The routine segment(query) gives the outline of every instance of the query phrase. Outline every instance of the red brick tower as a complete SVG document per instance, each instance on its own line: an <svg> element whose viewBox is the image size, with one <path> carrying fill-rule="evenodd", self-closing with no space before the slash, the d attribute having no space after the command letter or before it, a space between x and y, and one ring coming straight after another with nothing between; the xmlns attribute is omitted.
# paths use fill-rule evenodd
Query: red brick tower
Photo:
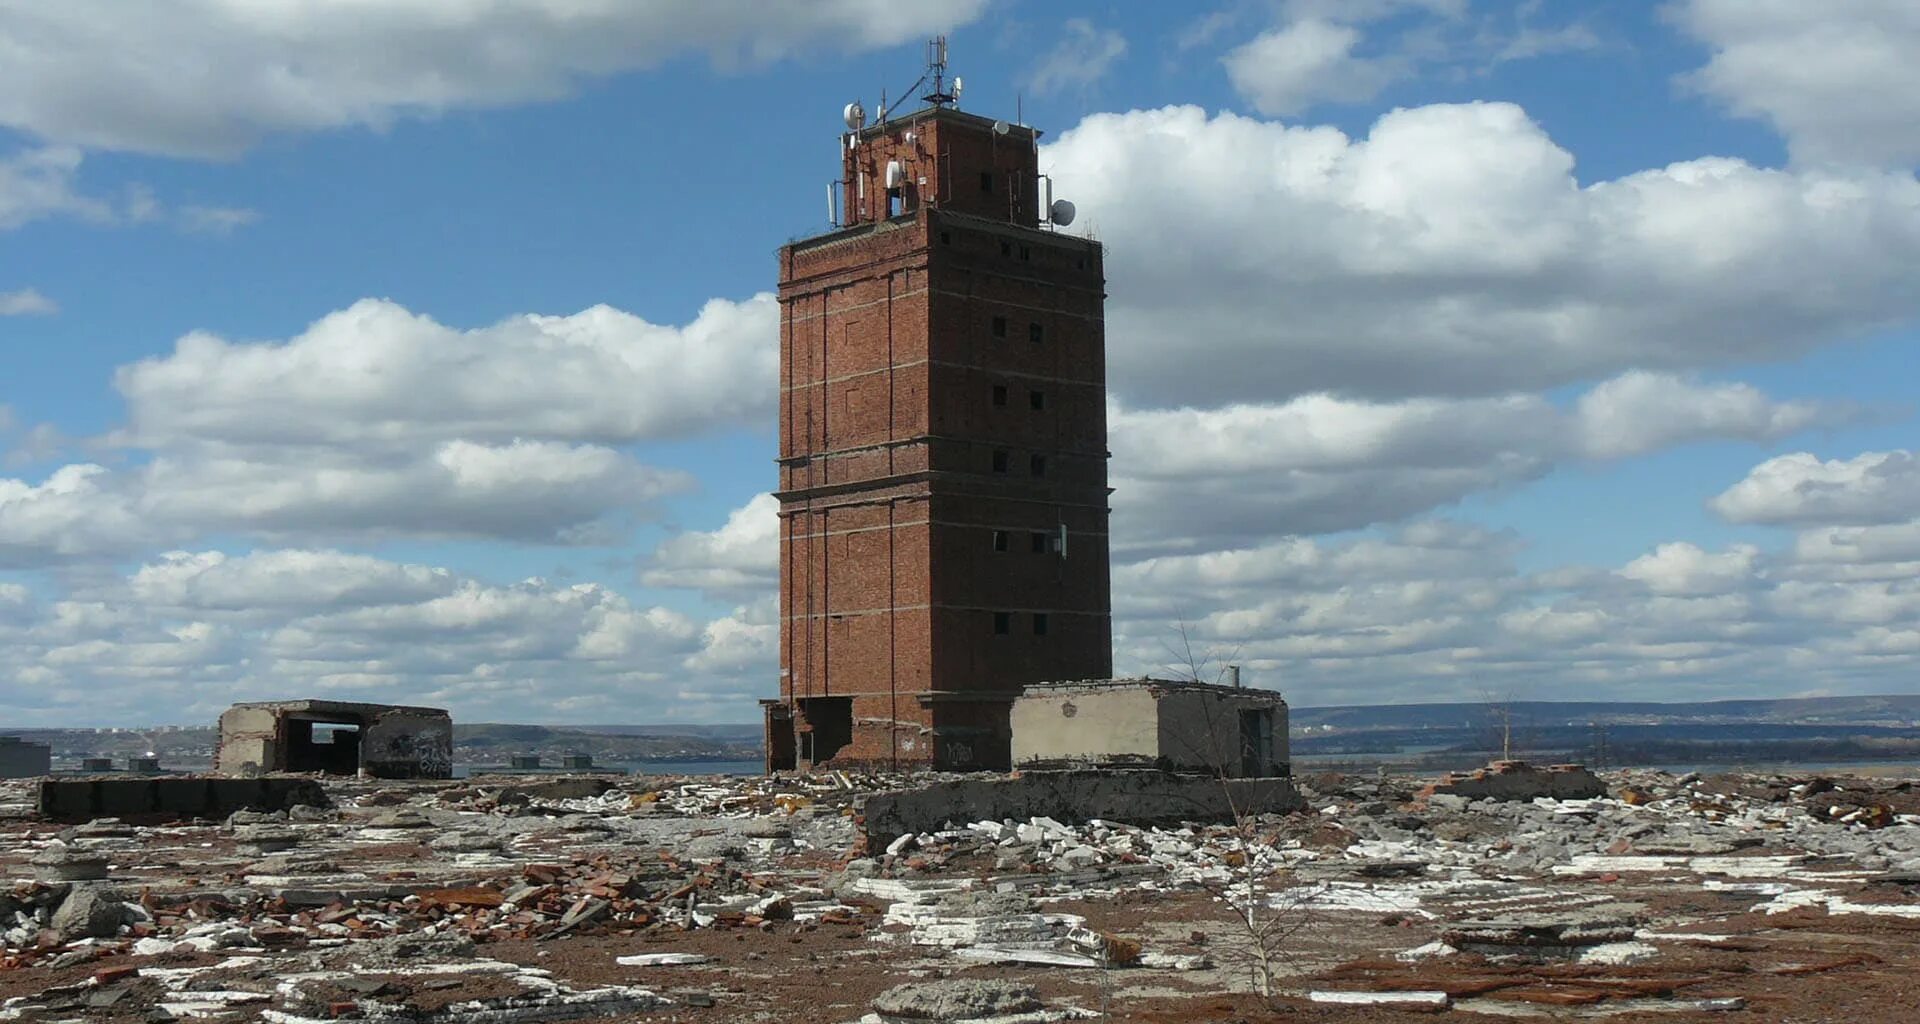
<svg viewBox="0 0 1920 1024"><path fill-rule="evenodd" d="M779 700L765 702L769 769L818 766L1004 768L1009 762L1008 709L1024 683L1111 675L1102 249L1098 243L1048 230L1036 154L1037 131L955 110L936 79L931 105L845 134L839 228L780 250L781 356L780 464L782 670Z"/></svg>

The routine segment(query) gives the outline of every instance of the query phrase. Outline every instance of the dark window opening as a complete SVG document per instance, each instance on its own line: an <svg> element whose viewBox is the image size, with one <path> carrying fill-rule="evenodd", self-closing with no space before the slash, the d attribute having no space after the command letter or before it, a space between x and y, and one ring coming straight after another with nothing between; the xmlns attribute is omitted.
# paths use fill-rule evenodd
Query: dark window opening
<svg viewBox="0 0 1920 1024"><path fill-rule="evenodd" d="M337 775L355 775L360 767L361 726L357 723L331 722L294 719L286 721L286 770L292 772L315 772Z"/></svg>
<svg viewBox="0 0 1920 1024"><path fill-rule="evenodd" d="M1076 265L1077 269L1084 270L1086 269L1086 261L1084 257L1082 257L1076 260Z"/></svg>
<svg viewBox="0 0 1920 1024"><path fill-rule="evenodd" d="M941 231L939 237L940 243L943 245L947 245L951 244L951 240L950 233L946 231Z"/></svg>
<svg viewBox="0 0 1920 1024"><path fill-rule="evenodd" d="M1031 342L1039 343L1044 341L1044 328L1042 324L1035 322L1029 324L1029 338Z"/></svg>
<svg viewBox="0 0 1920 1024"><path fill-rule="evenodd" d="M1005 552L1009 550L1009 537L1007 531L1001 530L995 530L992 537L993 545L993 550L997 552Z"/></svg>
<svg viewBox="0 0 1920 1024"><path fill-rule="evenodd" d="M1012 256L1012 246L1010 242L1002 240L1001 245L1001 252L1003 256Z"/></svg>
<svg viewBox="0 0 1920 1024"><path fill-rule="evenodd" d="M1274 715L1272 709L1244 709L1239 712L1241 740L1241 776L1246 777L1265 777L1273 774L1273 749Z"/></svg>
<svg viewBox="0 0 1920 1024"><path fill-rule="evenodd" d="M1031 553L1042 554L1047 552L1049 544L1049 536L1043 532L1032 532L1030 536Z"/></svg>
<svg viewBox="0 0 1920 1024"><path fill-rule="evenodd" d="M992 404L997 407L1005 407L1008 403L1008 388L1004 385L994 385L992 388Z"/></svg>
<svg viewBox="0 0 1920 1024"><path fill-rule="evenodd" d="M1024 261L1030 260L1031 256L1031 252L1030 247L1023 245L1020 248L1020 258Z"/></svg>
<svg viewBox="0 0 1920 1024"><path fill-rule="evenodd" d="M991 331L993 337L1000 338L1004 338L1007 334L1007 319L1003 316L994 316L991 321Z"/></svg>
<svg viewBox="0 0 1920 1024"><path fill-rule="evenodd" d="M1034 635L1039 636L1047 635L1049 623L1047 614L1043 613L1034 613L1033 618L1032 627Z"/></svg>
<svg viewBox="0 0 1920 1024"><path fill-rule="evenodd" d="M841 749L851 743L853 732L852 698L848 697L803 698L798 703L802 721L798 729L801 755L808 763L817 764L829 760Z"/></svg>
<svg viewBox="0 0 1920 1024"><path fill-rule="evenodd" d="M1043 477L1046 475L1047 461L1044 455L1035 454L1030 457L1030 472L1033 477Z"/></svg>
<svg viewBox="0 0 1920 1024"><path fill-rule="evenodd" d="M1046 406L1046 397L1044 392L1040 390L1033 390L1029 392L1030 406L1033 411L1043 411Z"/></svg>
<svg viewBox="0 0 1920 1024"><path fill-rule="evenodd" d="M995 450L992 454L992 471L996 473L1007 473L1009 469L1010 457L1006 450Z"/></svg>
<svg viewBox="0 0 1920 1024"><path fill-rule="evenodd" d="M1009 635L1011 628L1011 614L1007 612L995 612L993 622L994 635Z"/></svg>
<svg viewBox="0 0 1920 1024"><path fill-rule="evenodd" d="M993 174L989 171L982 171L980 174L980 191L989 193L993 192L994 188Z"/></svg>

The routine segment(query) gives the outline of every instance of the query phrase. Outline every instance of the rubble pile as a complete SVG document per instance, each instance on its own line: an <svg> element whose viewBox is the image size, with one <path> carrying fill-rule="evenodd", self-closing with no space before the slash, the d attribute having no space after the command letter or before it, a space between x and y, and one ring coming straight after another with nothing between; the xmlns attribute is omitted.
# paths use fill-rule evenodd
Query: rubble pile
<svg viewBox="0 0 1920 1024"><path fill-rule="evenodd" d="M942 985L975 971L1034 972L1041 978L1127 977L1144 992L1248 991L1248 929L1278 921L1293 952L1277 990L1328 1007L1471 1007L1489 1001L1605 1011L1733 1008L1754 979L1864 970L1889 958L1885 946L1819 960L1779 946L1775 973L1710 963L1717 954L1767 962L1771 921L1840 930L1832 948L1851 952L1849 934L1920 926L1920 792L1904 781L1609 773L1607 795L1580 798L1508 793L1472 798L1403 777L1298 779L1307 810L1213 825L1159 826L1054 817L950 822L867 849L860 819L864 796L910 784L908 777L698 778L561 777L329 784L331 804L158 825L100 818L74 827L25 818L0 823L0 976L43 977L45 994L0 996L0 1020L69 1016L75 1008L174 1005L174 1016L244 1019L544 1020L698 1009L715 999L714 976L777 990L825 942L877 979ZM1090 1004L1063 979L1031 998L978 993L983 1019L1070 1020ZM937 997L872 1000L885 984L847 1002L831 1020L974 1019L914 1016Z"/></svg>

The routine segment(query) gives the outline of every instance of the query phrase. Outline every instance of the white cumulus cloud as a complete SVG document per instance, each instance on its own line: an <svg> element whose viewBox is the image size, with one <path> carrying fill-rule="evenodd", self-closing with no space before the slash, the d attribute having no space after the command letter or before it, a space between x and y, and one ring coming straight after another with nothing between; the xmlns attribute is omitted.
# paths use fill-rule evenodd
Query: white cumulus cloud
<svg viewBox="0 0 1920 1024"><path fill-rule="evenodd" d="M231 156L272 131L383 125L453 109L502 106L563 97L586 80L653 66L683 53L706 53L719 64L764 63L805 51L854 51L894 45L969 22L985 9L985 0L812 0L806 3L766 3L761 0L411 0L311 4L189 0L161 5L127 4L112 0L6 0L0 14L0 124L58 142L171 155Z"/></svg>
<svg viewBox="0 0 1920 1024"><path fill-rule="evenodd" d="M1874 163L1910 167L1920 161L1920 26L1920 6L1906 0L1849 0L1839 3L1809 3L1798 0L1682 0L1670 9L1679 26L1712 49L1710 62L1685 78L1687 83L1724 103L1734 114L1766 120L1786 140L1797 163Z"/></svg>

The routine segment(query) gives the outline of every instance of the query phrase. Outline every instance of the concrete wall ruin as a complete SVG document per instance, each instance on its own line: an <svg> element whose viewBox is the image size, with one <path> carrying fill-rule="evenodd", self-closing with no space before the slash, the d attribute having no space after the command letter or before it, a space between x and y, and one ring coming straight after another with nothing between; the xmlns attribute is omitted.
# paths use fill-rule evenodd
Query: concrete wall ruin
<svg viewBox="0 0 1920 1024"><path fill-rule="evenodd" d="M302 804L319 807L331 806L328 796L318 781L296 778L238 779L201 776L147 777L117 775L104 777L50 778L40 782L36 805L40 816L50 821L83 822L102 817L223 818L238 810L278 811Z"/></svg>
<svg viewBox="0 0 1920 1024"><path fill-rule="evenodd" d="M1026 820L1044 816L1067 824L1102 819L1143 827L1234 821L1237 815L1282 814L1299 808L1302 801L1287 778L1225 779L1152 770L1101 770L1025 772L1012 777L959 779L903 790L872 794L862 806L863 831L870 847L884 844L901 835L936 831L980 821Z"/></svg>
<svg viewBox="0 0 1920 1024"><path fill-rule="evenodd" d="M30 778L49 774L51 770L51 749L48 745L30 742L11 736L0 736L0 778Z"/></svg>
<svg viewBox="0 0 1920 1024"><path fill-rule="evenodd" d="M1285 776L1289 770L1287 705L1277 692L1177 681L1138 679L1047 683L1027 687L1010 712L1015 767L1066 767L1078 765L1147 766L1233 777Z"/></svg>
<svg viewBox="0 0 1920 1024"><path fill-rule="evenodd" d="M226 774L254 774L266 772L316 772L326 774L364 773L377 778L450 778L452 774L452 722L443 709L309 700L236 704L221 715L216 770Z"/></svg>

